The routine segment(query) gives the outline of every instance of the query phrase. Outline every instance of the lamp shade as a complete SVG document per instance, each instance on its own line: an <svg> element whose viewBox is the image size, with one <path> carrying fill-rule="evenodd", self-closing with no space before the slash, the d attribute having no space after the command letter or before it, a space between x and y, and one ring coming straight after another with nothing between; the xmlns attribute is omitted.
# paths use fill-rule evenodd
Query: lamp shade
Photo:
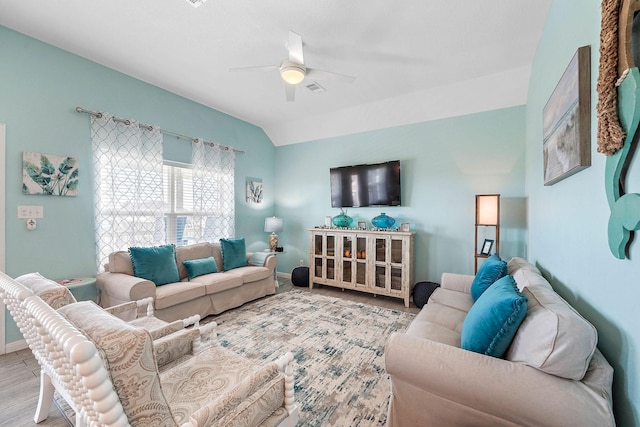
<svg viewBox="0 0 640 427"><path fill-rule="evenodd" d="M481 225L499 225L499 207L500 195L496 194L492 194L488 195L476 195L476 224Z"/></svg>
<svg viewBox="0 0 640 427"><path fill-rule="evenodd" d="M264 226L264 230L265 232L269 232L276 233L282 231L283 227L283 222L282 218L277 217L273 216L274 217L267 217L265 220Z"/></svg>

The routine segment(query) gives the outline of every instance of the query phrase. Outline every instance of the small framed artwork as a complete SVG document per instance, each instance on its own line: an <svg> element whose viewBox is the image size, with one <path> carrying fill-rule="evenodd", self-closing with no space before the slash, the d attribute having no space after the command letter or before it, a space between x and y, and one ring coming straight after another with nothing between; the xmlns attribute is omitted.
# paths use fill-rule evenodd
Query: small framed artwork
<svg viewBox="0 0 640 427"><path fill-rule="evenodd" d="M489 256L494 242L494 240L486 239L485 239L483 244L481 250L480 254L482 255Z"/></svg>
<svg viewBox="0 0 640 427"><path fill-rule="evenodd" d="M247 177L246 182L246 201L249 203L262 203L263 199L263 184L261 178Z"/></svg>
<svg viewBox="0 0 640 427"><path fill-rule="evenodd" d="M590 85L590 46L584 46L579 48L560 79L543 110L543 163L544 185L549 186L590 166L591 162L590 140L591 136Z"/></svg>
<svg viewBox="0 0 640 427"><path fill-rule="evenodd" d="M22 191L23 194L33 194L63 196L77 196L78 192L78 163L77 158L32 152L23 152Z"/></svg>
<svg viewBox="0 0 640 427"><path fill-rule="evenodd" d="M366 230L366 222L364 221L358 221L358 229L364 230L365 228Z"/></svg>
<svg viewBox="0 0 640 427"><path fill-rule="evenodd" d="M410 230L410 223L404 222L405 223L401 223L400 227L400 231L407 232L411 231Z"/></svg>

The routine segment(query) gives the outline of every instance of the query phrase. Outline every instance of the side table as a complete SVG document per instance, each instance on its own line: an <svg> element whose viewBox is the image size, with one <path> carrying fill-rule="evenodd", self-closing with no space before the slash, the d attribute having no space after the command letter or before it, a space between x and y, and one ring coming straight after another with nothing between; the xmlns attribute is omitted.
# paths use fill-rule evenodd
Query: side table
<svg viewBox="0 0 640 427"><path fill-rule="evenodd" d="M99 304L99 295L95 285L96 281L95 277L81 277L77 278L58 280L57 282L67 287L78 301L82 301L91 300Z"/></svg>

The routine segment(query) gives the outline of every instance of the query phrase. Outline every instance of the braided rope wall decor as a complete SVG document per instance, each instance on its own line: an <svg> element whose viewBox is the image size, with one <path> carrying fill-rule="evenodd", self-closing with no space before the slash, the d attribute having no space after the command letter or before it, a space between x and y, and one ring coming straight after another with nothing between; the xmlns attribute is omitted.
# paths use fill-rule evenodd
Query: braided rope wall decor
<svg viewBox="0 0 640 427"><path fill-rule="evenodd" d="M601 8L602 12L600 39L600 59L597 86L598 100L596 108L598 121L597 138L597 151L608 156L613 154L623 146L625 138L625 133L620 124L617 111L618 52L618 28L620 4L620 0L603 0Z"/></svg>

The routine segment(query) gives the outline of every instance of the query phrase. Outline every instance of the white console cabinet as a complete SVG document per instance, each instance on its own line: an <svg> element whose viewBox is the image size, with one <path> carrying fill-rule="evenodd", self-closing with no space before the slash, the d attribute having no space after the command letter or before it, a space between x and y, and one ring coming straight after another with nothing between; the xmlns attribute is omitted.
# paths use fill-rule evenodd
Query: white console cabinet
<svg viewBox="0 0 640 427"><path fill-rule="evenodd" d="M358 230L360 229L315 228L310 230L310 287L319 284L400 298L404 300L404 304L408 308L414 281L414 232Z"/></svg>

